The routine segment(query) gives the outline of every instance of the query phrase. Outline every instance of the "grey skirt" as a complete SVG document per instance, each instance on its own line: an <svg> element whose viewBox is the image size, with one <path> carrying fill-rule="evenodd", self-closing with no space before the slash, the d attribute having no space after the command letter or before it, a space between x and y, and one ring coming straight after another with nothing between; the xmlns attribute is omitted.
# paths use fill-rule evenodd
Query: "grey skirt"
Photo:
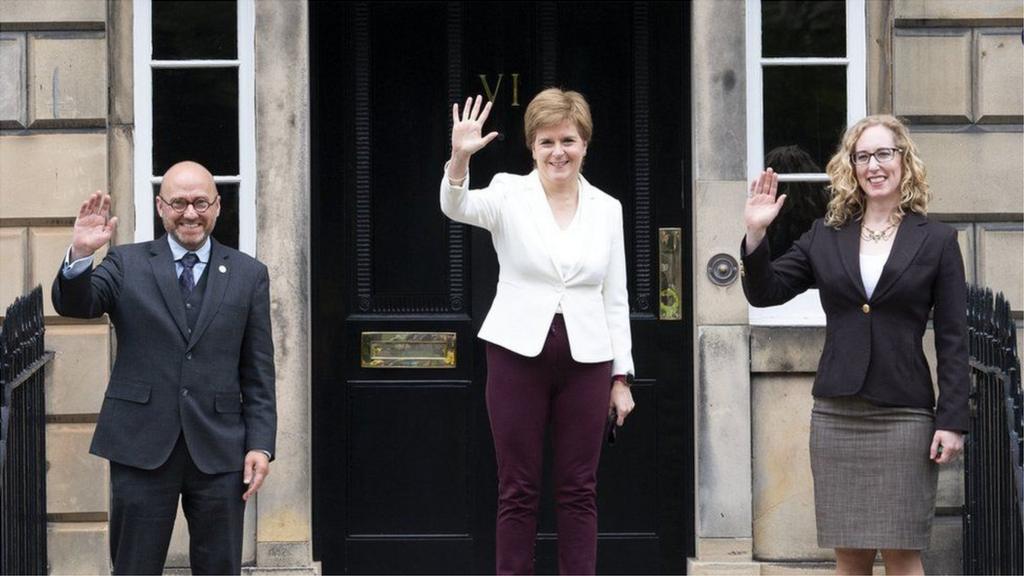
<svg viewBox="0 0 1024 576"><path fill-rule="evenodd" d="M929 451L934 432L934 416L930 409L876 406L858 397L815 398L810 432L810 458L813 477L818 546L824 548L901 549L926 549L929 545L937 489L938 466L929 459Z"/></svg>

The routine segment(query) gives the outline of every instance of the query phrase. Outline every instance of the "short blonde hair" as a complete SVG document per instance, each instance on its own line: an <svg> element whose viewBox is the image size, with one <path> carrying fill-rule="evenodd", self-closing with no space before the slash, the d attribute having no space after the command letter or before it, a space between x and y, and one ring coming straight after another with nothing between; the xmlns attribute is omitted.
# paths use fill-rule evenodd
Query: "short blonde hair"
<svg viewBox="0 0 1024 576"><path fill-rule="evenodd" d="M844 135L838 150L828 163L826 170L829 177L832 196L827 209L826 224L834 228L840 228L851 220L862 217L865 209L865 197L857 182L856 171L851 158L858 140L866 129L873 126L883 126L893 133L896 147L900 149L899 156L901 164L900 199L898 214L902 215L909 211L926 215L930 193L926 178L926 170L906 127L901 121L890 115L874 115L863 118L848 129Z"/></svg>
<svg viewBox="0 0 1024 576"><path fill-rule="evenodd" d="M593 123L589 106L582 94L574 91L564 91L558 88L549 88L542 91L534 97L527 107L524 120L525 142L528 149L532 149L533 144L537 131L543 128L556 125L568 120L572 121L583 140L589 143L593 132Z"/></svg>

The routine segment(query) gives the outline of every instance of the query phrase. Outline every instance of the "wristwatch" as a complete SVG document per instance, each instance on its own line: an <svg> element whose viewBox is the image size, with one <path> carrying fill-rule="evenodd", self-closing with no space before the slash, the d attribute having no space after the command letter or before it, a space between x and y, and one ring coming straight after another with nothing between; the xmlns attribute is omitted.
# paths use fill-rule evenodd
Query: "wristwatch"
<svg viewBox="0 0 1024 576"><path fill-rule="evenodd" d="M622 381L627 387L631 387L634 382L634 375L631 373L624 374L626 375L620 374L614 375L612 378L613 382L617 380Z"/></svg>

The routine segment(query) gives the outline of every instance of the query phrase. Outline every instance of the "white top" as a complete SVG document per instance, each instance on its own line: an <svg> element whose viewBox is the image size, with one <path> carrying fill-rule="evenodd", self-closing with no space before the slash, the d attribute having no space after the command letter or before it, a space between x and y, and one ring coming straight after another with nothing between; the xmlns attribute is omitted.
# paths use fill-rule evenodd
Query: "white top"
<svg viewBox="0 0 1024 576"><path fill-rule="evenodd" d="M571 274L583 251L583 236L581 232L583 226L577 223L582 219L583 206L582 197L577 201L577 207L572 219L566 229L560 229L552 211L551 224L555 229L550 236L552 257L556 264L563 280L567 279ZM563 313L560 301L555 313Z"/></svg>
<svg viewBox="0 0 1024 576"><path fill-rule="evenodd" d="M880 254L860 254L860 267L862 280L867 297L870 299L878 283L883 269L889 255L889 253L884 253Z"/></svg>

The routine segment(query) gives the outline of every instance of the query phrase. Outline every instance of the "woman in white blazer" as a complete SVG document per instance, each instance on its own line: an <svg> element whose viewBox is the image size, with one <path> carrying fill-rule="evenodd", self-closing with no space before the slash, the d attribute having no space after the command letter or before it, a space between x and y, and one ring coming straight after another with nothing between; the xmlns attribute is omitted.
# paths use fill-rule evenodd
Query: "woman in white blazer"
<svg viewBox="0 0 1024 576"><path fill-rule="evenodd" d="M486 189L469 190L469 159L498 135L495 131L482 136L482 127L492 107L479 97L468 99L460 115L459 104L453 105L452 153L440 186L441 210L451 219L490 230L500 267L496 297L478 335L487 343L488 373L486 399L498 465L497 574L532 573L545 429L551 427L559 541L559 571L564 574L594 574L597 536L596 477L605 423L612 413L620 427L634 406L629 386L633 372L621 204L589 183L579 174L593 130L589 107L580 93L552 88L542 91L528 105L525 116L526 142L536 165L530 175L497 174Z"/></svg>

